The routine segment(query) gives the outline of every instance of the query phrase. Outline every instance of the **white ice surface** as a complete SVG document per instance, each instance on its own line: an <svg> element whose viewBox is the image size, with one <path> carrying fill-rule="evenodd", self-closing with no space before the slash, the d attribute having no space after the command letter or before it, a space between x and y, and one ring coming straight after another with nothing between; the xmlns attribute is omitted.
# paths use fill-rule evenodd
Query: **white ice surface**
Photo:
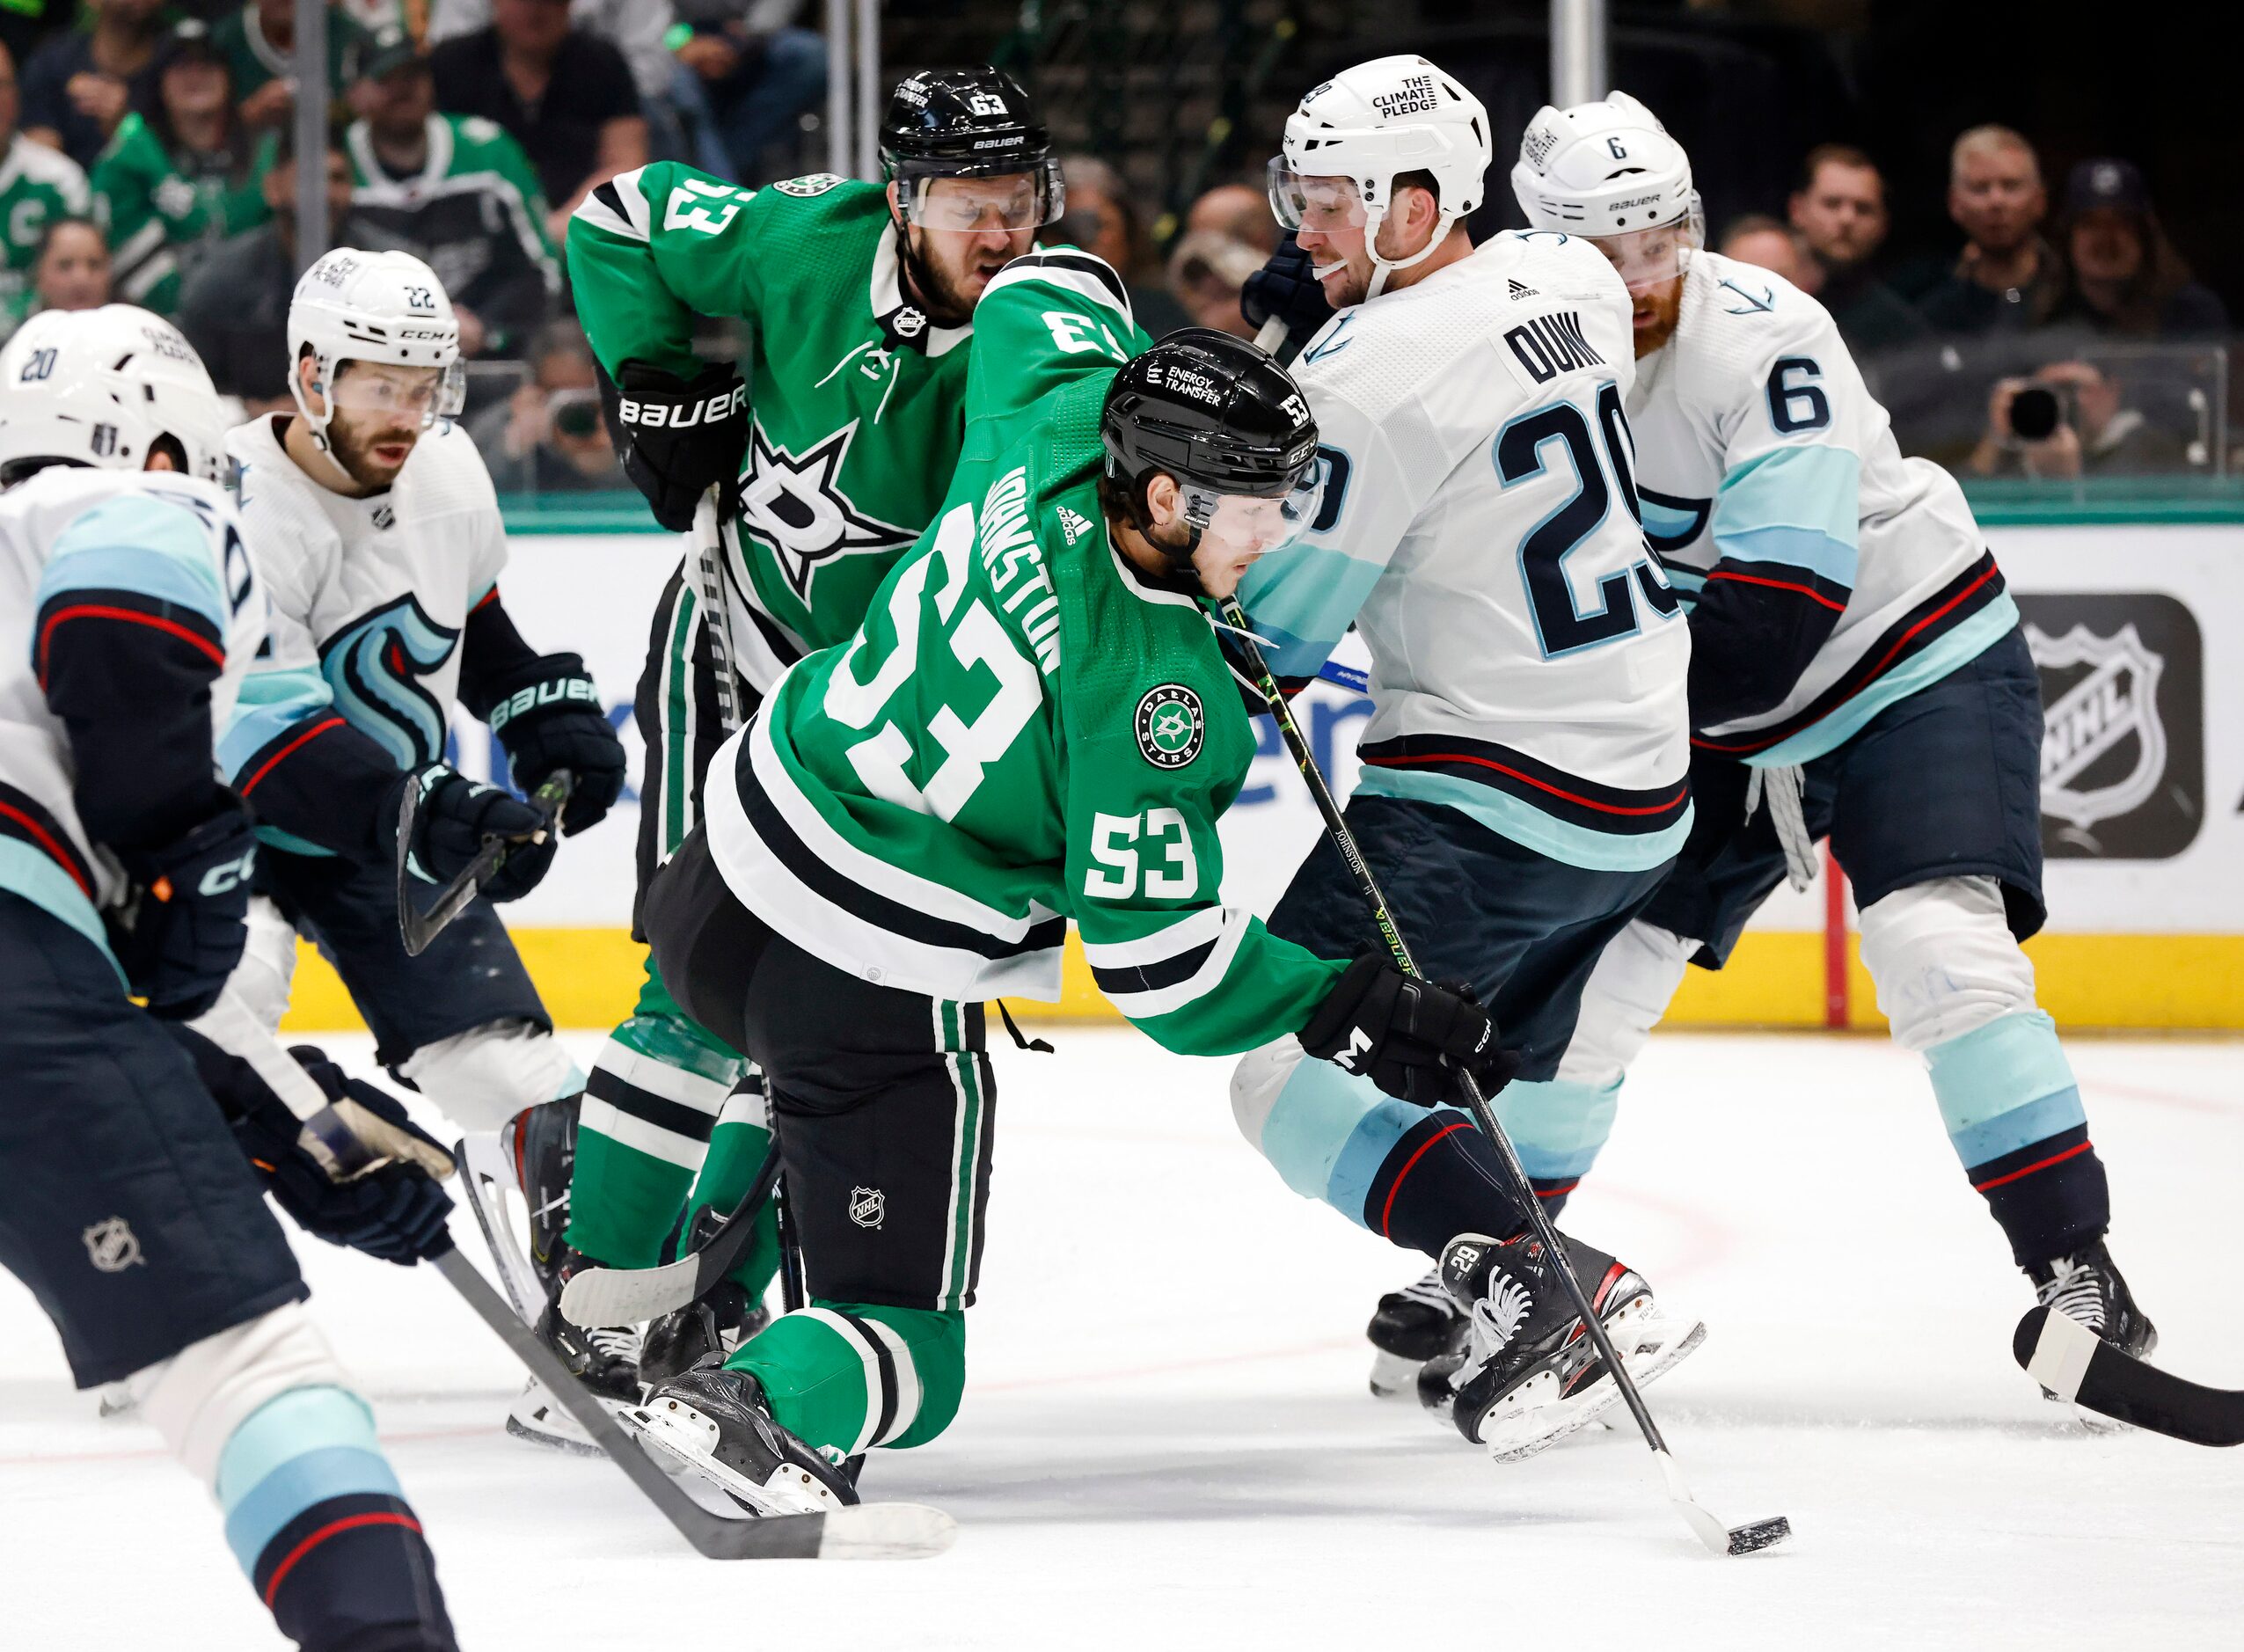
<svg viewBox="0 0 2244 1652"><path fill-rule="evenodd" d="M517 1378L508 1356L430 1271L406 1272L305 1242L318 1315L376 1400L391 1456L435 1541L463 1646L477 1652L924 1648L1480 1648L2244 1646L2244 1458L2142 1436L2087 1436L2039 1400L2007 1354L2027 1290L1950 1154L1914 1061L1864 1038L1660 1036L1633 1078L1617 1137L1568 1221L1710 1323L1707 1346L1649 1394L1699 1495L1729 1522L1786 1512L1798 1534L1787 1548L1739 1561L1705 1557L1654 1492L1634 1432L1593 1433L1526 1464L1499 1468L1410 1408L1369 1400L1360 1328L1377 1294L1414 1276L1421 1263L1287 1192L1233 1132L1221 1063L1177 1061L1128 1033L1060 1029L1055 1057L1005 1052L991 1227L963 1414L934 1447L873 1459L867 1490L945 1506L963 1527L951 1554L920 1564L708 1563L687 1552L609 1466L516 1444L498 1426ZM259 1648L281 1645L232 1565L210 1505L138 1425L97 1422L28 1296L0 1276L0 1644L11 1648ZM2206 1382L2244 1385L2244 1328L2234 1308L2244 1194L2244 1045L2078 1042L2071 1049L2115 1185L2115 1251L2162 1331L2161 1362Z"/></svg>

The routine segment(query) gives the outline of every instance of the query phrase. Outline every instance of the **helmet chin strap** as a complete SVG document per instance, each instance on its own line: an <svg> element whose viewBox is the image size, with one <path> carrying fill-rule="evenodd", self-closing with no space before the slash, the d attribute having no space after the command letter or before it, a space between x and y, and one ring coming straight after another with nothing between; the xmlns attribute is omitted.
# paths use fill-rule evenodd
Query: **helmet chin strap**
<svg viewBox="0 0 2244 1652"><path fill-rule="evenodd" d="M332 400L325 414L315 415L307 404L302 383L299 362L298 371L290 376L290 390L312 443L323 459L346 487L357 487L361 486L335 456L327 435L327 428L333 416ZM333 373L323 369L322 385L332 384Z"/></svg>
<svg viewBox="0 0 2244 1652"><path fill-rule="evenodd" d="M1392 271L1413 267L1429 258L1445 239L1458 216L1450 210L1438 210L1436 224L1425 246L1407 257L1390 260L1381 256L1377 250L1378 235L1384 225L1386 210L1385 207L1367 208L1365 249L1374 268L1367 290L1365 303L1382 295Z"/></svg>

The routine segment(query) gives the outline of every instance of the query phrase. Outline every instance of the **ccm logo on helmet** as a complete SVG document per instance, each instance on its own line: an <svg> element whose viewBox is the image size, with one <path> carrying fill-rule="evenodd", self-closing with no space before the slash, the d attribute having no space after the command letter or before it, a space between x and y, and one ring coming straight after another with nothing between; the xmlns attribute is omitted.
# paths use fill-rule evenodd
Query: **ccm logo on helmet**
<svg viewBox="0 0 2244 1652"><path fill-rule="evenodd" d="M667 428L683 429L725 418L745 407L746 385L740 384L697 404L676 408L662 403L645 403L627 396L619 398L619 416L623 423L647 428Z"/></svg>

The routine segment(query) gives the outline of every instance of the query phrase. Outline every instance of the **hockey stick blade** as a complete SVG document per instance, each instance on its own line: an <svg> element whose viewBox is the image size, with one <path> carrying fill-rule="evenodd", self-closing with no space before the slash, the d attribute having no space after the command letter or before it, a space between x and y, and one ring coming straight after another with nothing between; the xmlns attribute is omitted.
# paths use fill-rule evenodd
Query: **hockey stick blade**
<svg viewBox="0 0 2244 1652"><path fill-rule="evenodd" d="M514 841L495 836L487 837L476 856L425 910L417 907L410 897L410 856L420 797L418 783L406 785L399 812L396 874L398 920L403 947L409 956L419 956L472 902L506 859ZM568 771L556 771L529 800L544 811L549 822L557 822L574 788L574 777ZM530 840L542 843L545 833L542 830Z"/></svg>
<svg viewBox="0 0 2244 1652"><path fill-rule="evenodd" d="M1653 1452L1661 1472L1664 1488L1673 1507L1708 1551L1715 1555L1739 1556L1765 1549L1788 1539L1793 1533L1787 1517L1780 1516L1730 1528L1695 1500L1672 1457L1663 1448Z"/></svg>
<svg viewBox="0 0 2244 1652"><path fill-rule="evenodd" d="M696 1303L739 1262L752 1240L760 1208L771 1196L781 1166L775 1142L746 1195L700 1246L672 1262L641 1269L585 1268L566 1283L559 1302L560 1313L572 1323L585 1327L640 1323Z"/></svg>
<svg viewBox="0 0 2244 1652"><path fill-rule="evenodd" d="M706 1510L654 1463L530 1330L457 1248L447 1248L432 1263L485 1323L495 1333L696 1551L711 1559L923 1559L946 1551L955 1539L956 1524L940 1509L903 1502L861 1505L832 1512L731 1519Z"/></svg>
<svg viewBox="0 0 2244 1652"><path fill-rule="evenodd" d="M2013 1351L2017 1363L2053 1394L2108 1418L2191 1444L2211 1447L2232 1447L2244 1443L2244 1392L2217 1389L2192 1383L2130 1356L2065 1314L2039 1305L2023 1316L2014 1334Z"/></svg>

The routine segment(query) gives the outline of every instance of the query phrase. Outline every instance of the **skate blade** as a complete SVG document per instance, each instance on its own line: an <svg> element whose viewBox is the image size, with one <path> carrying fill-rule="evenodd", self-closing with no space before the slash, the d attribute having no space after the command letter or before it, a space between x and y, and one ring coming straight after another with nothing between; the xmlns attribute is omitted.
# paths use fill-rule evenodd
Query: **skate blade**
<svg viewBox="0 0 2244 1652"><path fill-rule="evenodd" d="M1415 1400L1417 1377L1425 1362L1412 1359L1382 1350L1375 1350L1375 1361L1369 1379L1370 1393L1375 1397L1384 1400Z"/></svg>
<svg viewBox="0 0 2244 1652"><path fill-rule="evenodd" d="M807 1491L796 1492L757 1483L713 1456L714 1428L703 1425L698 1414L683 1406L657 1412L641 1405L618 1411L618 1419L676 1479L684 1480L689 1475L717 1488L737 1506L731 1512L745 1511L757 1517L846 1512L851 1507Z"/></svg>
<svg viewBox="0 0 2244 1652"><path fill-rule="evenodd" d="M1558 1398L1556 1374L1546 1371L1506 1396L1480 1423L1482 1444L1494 1461L1509 1463L1531 1457L1597 1422L1620 1399L1619 1388L1606 1373L1574 1395ZM1704 1342L1707 1329L1701 1320L1671 1321L1654 1316L1631 1319L1625 1312L1606 1327L1624 1364L1640 1390L1666 1373Z"/></svg>
<svg viewBox="0 0 2244 1652"><path fill-rule="evenodd" d="M513 1306L524 1321L534 1324L545 1304L545 1288L523 1248L509 1200L523 1202L516 1171L500 1136L494 1132L464 1135L453 1150L461 1189L491 1253L501 1286Z"/></svg>
<svg viewBox="0 0 2244 1652"><path fill-rule="evenodd" d="M606 1454L564 1407L556 1402L542 1383L533 1377L508 1411L504 1429L511 1436L540 1447L593 1458L604 1458ZM614 1401L595 1396L612 1414L620 1409Z"/></svg>

